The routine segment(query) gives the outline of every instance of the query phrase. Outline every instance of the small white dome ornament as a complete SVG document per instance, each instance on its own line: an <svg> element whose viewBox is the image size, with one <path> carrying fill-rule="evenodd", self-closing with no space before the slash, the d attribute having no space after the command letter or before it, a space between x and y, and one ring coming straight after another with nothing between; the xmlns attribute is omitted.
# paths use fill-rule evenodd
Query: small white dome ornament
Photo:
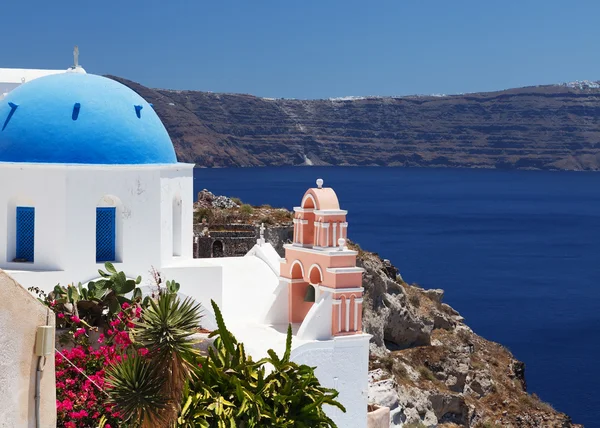
<svg viewBox="0 0 600 428"><path fill-rule="evenodd" d="M323 179L319 178L316 181L316 183L319 189L321 189L323 185L324 182Z"/></svg>
<svg viewBox="0 0 600 428"><path fill-rule="evenodd" d="M338 249L339 251L343 251L346 250L345 243L346 245L346 240L343 238L339 238L338 241Z"/></svg>

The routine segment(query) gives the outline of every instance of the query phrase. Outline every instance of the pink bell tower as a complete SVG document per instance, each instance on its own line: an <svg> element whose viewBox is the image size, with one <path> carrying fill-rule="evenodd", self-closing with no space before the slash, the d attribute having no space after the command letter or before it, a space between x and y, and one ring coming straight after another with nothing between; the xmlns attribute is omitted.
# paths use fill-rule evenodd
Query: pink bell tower
<svg viewBox="0 0 600 428"><path fill-rule="evenodd" d="M288 283L288 319L290 323L301 324L298 335L313 339L362 333L362 307L363 297L362 277L363 269L355 266L357 253L345 247L348 224L346 220L347 211L340 209L337 196L332 188L323 188L323 179L317 179L317 188L311 188L305 193L300 206L294 208L294 243L285 245L285 258L281 260L280 273L281 280Z"/></svg>

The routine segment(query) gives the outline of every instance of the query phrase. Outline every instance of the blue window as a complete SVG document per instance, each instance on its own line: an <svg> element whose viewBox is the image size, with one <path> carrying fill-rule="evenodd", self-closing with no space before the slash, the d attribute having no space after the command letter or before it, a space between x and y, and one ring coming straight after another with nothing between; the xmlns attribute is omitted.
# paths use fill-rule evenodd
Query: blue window
<svg viewBox="0 0 600 428"><path fill-rule="evenodd" d="M96 207L96 262L115 261L116 232L115 222L116 214L116 209L113 207Z"/></svg>
<svg viewBox="0 0 600 428"><path fill-rule="evenodd" d="M35 225L35 207L16 207L16 259L19 261L30 262L34 262L34 247Z"/></svg>

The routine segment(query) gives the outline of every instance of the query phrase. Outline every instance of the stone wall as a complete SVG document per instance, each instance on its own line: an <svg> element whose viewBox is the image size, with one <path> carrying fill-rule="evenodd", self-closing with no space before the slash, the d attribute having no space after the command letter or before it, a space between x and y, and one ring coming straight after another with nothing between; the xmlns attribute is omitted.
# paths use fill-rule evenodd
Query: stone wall
<svg viewBox="0 0 600 428"><path fill-rule="evenodd" d="M283 246L284 244L293 242L293 225L291 224L289 225L265 225L265 240L270 243L281 257L284 257L285 251ZM255 226L257 238L260 234L260 226Z"/></svg>
<svg viewBox="0 0 600 428"><path fill-rule="evenodd" d="M0 428L27 428L36 426L35 413L35 384L38 359L34 354L37 326L55 325L54 313L38 301L25 289L0 269ZM56 428L56 404L54 352L46 359L41 378L40 426L44 428Z"/></svg>
<svg viewBox="0 0 600 428"><path fill-rule="evenodd" d="M256 243L260 236L260 225L254 225L237 224L223 225L219 225L197 224L194 229L194 258L201 258L226 257L244 256ZM284 256L284 250L283 245L291 241L293 237L293 227L282 225L265 225L265 230L264 235L267 242L271 243L280 256Z"/></svg>

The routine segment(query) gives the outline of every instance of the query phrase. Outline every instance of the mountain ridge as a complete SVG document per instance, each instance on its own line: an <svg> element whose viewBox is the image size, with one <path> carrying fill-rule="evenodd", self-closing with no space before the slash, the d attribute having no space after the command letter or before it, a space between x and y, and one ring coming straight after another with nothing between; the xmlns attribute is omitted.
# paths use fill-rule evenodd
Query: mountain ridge
<svg viewBox="0 0 600 428"><path fill-rule="evenodd" d="M347 97L317 100L271 99L245 94L232 94L179 90L152 89L119 77L108 76L130 87L151 103L170 134L180 161L194 163L199 167L296 166L312 165L335 166L387 166L566 170L600 170L600 86L596 81L578 81L554 85L542 85L491 92L449 95L422 95L391 97Z"/></svg>

